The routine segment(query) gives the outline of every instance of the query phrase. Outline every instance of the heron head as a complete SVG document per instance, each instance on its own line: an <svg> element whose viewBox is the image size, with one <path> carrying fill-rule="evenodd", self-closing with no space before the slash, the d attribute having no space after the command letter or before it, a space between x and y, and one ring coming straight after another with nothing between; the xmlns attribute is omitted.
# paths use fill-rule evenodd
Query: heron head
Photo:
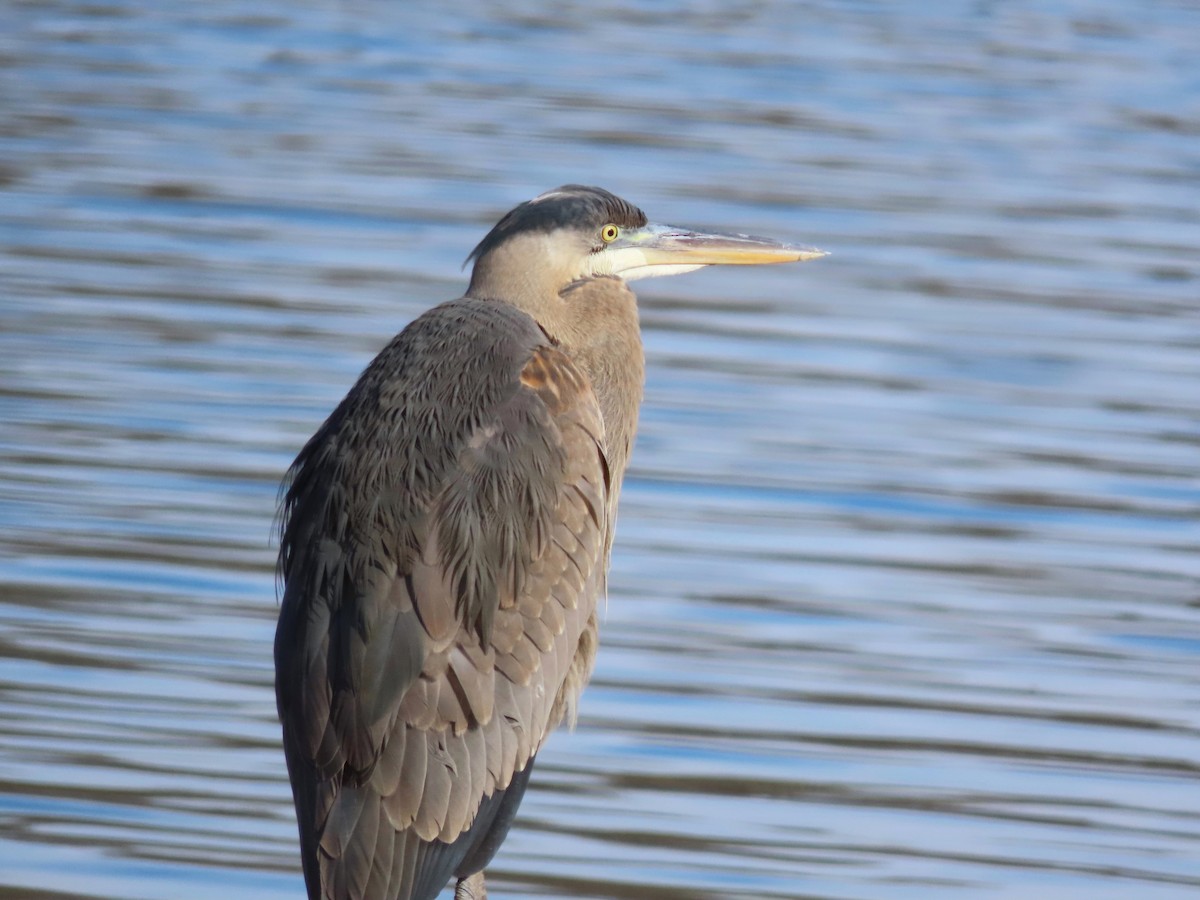
<svg viewBox="0 0 1200 900"><path fill-rule="evenodd" d="M604 189L571 184L553 189L515 207L502 218L467 258L475 264L469 296L493 296L502 300L509 291L557 290L583 279L612 276L628 280L685 273L710 265L751 265L802 261L827 255L821 250L746 235L703 232L650 222L639 208Z"/></svg>

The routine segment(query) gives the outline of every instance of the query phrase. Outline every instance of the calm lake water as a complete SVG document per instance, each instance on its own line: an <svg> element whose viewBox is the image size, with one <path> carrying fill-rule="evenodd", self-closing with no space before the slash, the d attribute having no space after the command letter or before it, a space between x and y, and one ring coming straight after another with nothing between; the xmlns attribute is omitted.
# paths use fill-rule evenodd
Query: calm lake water
<svg viewBox="0 0 1200 900"><path fill-rule="evenodd" d="M274 519L278 483L292 457L385 341L422 309L463 292L465 254L507 207L565 181L601 184L642 205L653 219L816 243L835 255L804 266L709 272L640 284L648 365L647 401L622 510L597 671L575 733L553 737L491 879L494 898L1181 898L1200 894L1200 8L1193 2L944 2L388 3L101 2L0 5L0 896L7 898L298 898L303 890L272 689Z"/></svg>

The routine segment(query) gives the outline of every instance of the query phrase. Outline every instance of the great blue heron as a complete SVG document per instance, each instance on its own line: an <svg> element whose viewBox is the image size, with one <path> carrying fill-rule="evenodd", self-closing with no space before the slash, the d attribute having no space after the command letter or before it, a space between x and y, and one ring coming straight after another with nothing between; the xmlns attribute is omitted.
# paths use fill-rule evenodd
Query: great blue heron
<svg viewBox="0 0 1200 900"><path fill-rule="evenodd" d="M320 900L431 900L456 876L458 900L484 898L483 872L509 829L540 747L563 718L573 719L597 649L596 599L604 589L619 492L635 433L645 369L632 279L685 272L709 265L778 263L816 258L822 252L746 236L707 234L647 223L642 210L600 188L566 185L521 204L504 216L469 256L475 264L466 296L433 308L408 325L375 359L294 461L284 502L279 569L285 585L275 643L276 693L297 816L308 896Z"/></svg>

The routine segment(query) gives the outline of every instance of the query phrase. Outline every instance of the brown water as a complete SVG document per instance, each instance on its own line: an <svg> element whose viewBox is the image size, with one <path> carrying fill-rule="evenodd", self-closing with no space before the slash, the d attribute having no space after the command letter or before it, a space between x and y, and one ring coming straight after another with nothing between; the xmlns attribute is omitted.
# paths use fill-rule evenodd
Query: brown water
<svg viewBox="0 0 1200 900"><path fill-rule="evenodd" d="M424 307L462 293L461 259L510 205L566 180L602 184L643 205L654 219L812 241L835 255L804 267L704 273L641 285L649 374L642 428L625 494L599 662L577 732L554 737L491 879L495 898L1180 898L1200 895L1200 7L1188 2L844 3L463 3L146 3L12 2L0 7L0 897L277 898L301 896L297 849L271 688L275 603L271 534L278 481L292 456L385 340Z"/></svg>

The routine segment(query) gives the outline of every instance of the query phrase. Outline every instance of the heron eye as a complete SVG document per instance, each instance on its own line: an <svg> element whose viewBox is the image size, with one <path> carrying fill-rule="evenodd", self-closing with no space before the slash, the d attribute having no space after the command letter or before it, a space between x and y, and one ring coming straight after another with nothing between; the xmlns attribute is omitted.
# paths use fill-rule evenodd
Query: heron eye
<svg viewBox="0 0 1200 900"><path fill-rule="evenodd" d="M619 228L613 224L606 224L601 230L601 238L606 243L610 243L617 239L620 233Z"/></svg>

